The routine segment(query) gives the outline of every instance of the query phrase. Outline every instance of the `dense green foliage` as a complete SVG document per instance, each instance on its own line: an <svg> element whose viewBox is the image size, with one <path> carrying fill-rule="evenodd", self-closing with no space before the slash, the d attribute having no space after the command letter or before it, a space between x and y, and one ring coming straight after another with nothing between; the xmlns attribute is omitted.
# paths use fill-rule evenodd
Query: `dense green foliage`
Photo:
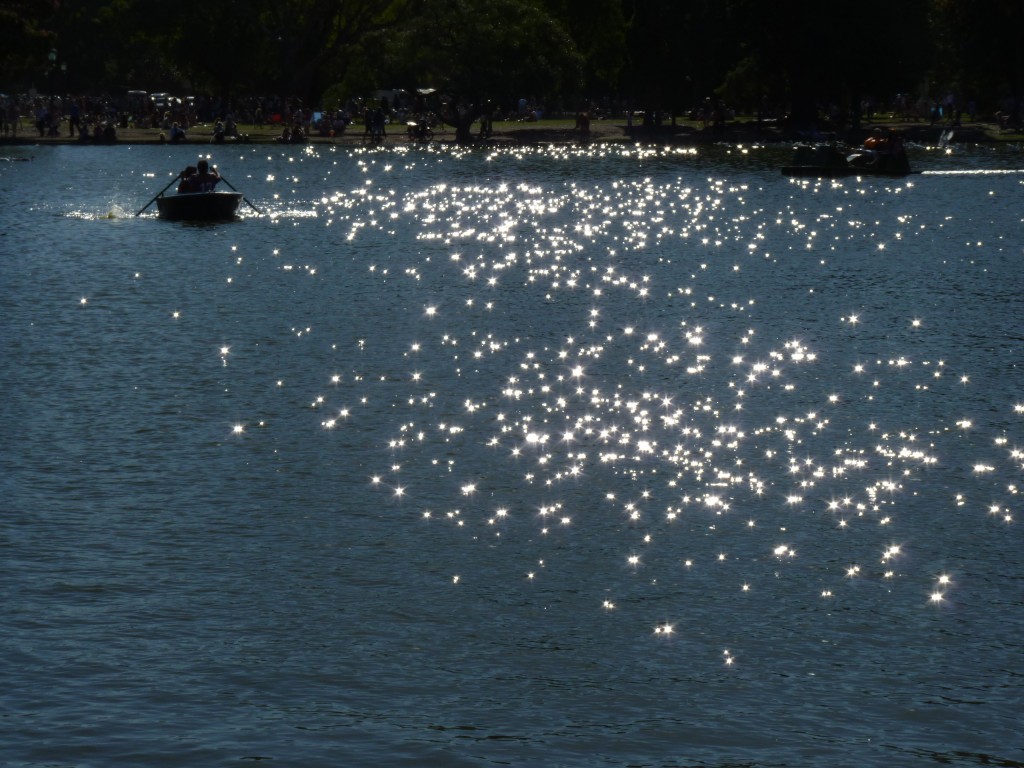
<svg viewBox="0 0 1024 768"><path fill-rule="evenodd" d="M989 115L1024 97L1024 55L1017 39L1024 20L1024 3L1016 0L863 0L852 7L793 0L468 0L73 0L7 0L0 11L0 92L122 93L129 89L211 95L223 99L252 95L300 98L307 105L324 105L325 94L365 96L379 89L436 89L473 112L492 99L507 109L521 97L572 110L585 100L677 115L718 99L748 113L809 117L827 111L839 119L856 123L863 103L892 104L899 93L909 102L927 105L951 92L961 104L972 103Z"/></svg>

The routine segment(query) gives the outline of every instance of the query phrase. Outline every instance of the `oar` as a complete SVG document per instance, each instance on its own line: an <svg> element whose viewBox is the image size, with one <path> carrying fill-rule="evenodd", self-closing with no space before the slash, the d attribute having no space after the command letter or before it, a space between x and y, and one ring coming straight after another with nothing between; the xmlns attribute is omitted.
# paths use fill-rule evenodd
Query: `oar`
<svg viewBox="0 0 1024 768"><path fill-rule="evenodd" d="M259 214L263 215L263 212L258 208L250 201L243 195L242 199L255 211ZM221 174L220 178L231 189L236 192L239 191Z"/></svg>
<svg viewBox="0 0 1024 768"><path fill-rule="evenodd" d="M155 196L141 209L135 214L136 218L138 216L147 208L169 188L177 181L181 178L181 171L164 189L163 189Z"/></svg>

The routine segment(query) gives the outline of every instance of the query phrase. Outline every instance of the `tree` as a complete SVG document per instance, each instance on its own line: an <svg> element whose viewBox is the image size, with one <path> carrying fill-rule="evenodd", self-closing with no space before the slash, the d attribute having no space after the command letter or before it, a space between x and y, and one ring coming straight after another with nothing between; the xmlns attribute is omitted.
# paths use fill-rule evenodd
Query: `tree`
<svg viewBox="0 0 1024 768"><path fill-rule="evenodd" d="M138 88L211 94L226 100L237 94L274 94L298 97L310 105L318 101L325 87L346 64L347 52L364 37L395 24L408 0L176 0L167 3L148 0L75 0L53 21L62 60L67 53L69 73L92 90ZM14 0L28 5L33 0Z"/></svg>
<svg viewBox="0 0 1024 768"><path fill-rule="evenodd" d="M1015 120L1019 120L1024 91L1024 55L1019 40L1024 18L1024 5L1018 0L932 0L931 31L936 41L936 54L933 60L932 80L954 92L964 102L976 100L1016 114Z"/></svg>
<svg viewBox="0 0 1024 768"><path fill-rule="evenodd" d="M78 0L62 5L61 12L55 21L56 43L61 60L67 64L67 90L72 92L117 93L131 89L176 90L181 83L180 70L174 66L175 58L171 46L181 33L176 18L168 12L167 4L150 4L134 0Z"/></svg>
<svg viewBox="0 0 1024 768"><path fill-rule="evenodd" d="M627 63L626 25L621 0L548 0L545 4L549 12L570 35L583 62L583 89L585 94L591 97L614 95L620 86L620 79Z"/></svg>
<svg viewBox="0 0 1024 768"><path fill-rule="evenodd" d="M728 77L734 86L745 74L758 78L760 91L782 102L793 123L814 124L821 109L833 107L856 122L862 97L878 94L887 99L899 91L912 90L924 74L927 60L927 0L903 0L897 4L884 0L864 0L854 9L795 0L777 0L773 4L756 0L731 0L730 5L741 50Z"/></svg>
<svg viewBox="0 0 1024 768"><path fill-rule="evenodd" d="M578 93L581 87L582 61L572 40L559 23L536 2L529 0L421 0L389 42L388 71L411 90L417 87L434 88L446 95L443 118L455 127L457 142L471 142L471 125L488 110L488 104L511 103L520 96L551 98Z"/></svg>
<svg viewBox="0 0 1024 768"><path fill-rule="evenodd" d="M961 102L976 100L983 108L1019 111L1024 97L1024 50L1017 39L1024 24L1024 1L1014 0L863 0L855 8L800 0L484 0L135 0L3 0L0 4L0 89L11 92L32 87L100 93L137 89L199 92L228 98L234 94L296 96L309 105L318 104L330 85L336 94L376 88L434 88L448 95L447 112L461 141L469 140L469 126L491 102L508 104L522 96L548 99L627 95L644 110L673 114L718 93L748 108L771 102L799 122L813 121L824 107L856 125L861 102L918 91L928 77L937 86L932 98L953 92Z"/></svg>
<svg viewBox="0 0 1024 768"><path fill-rule="evenodd" d="M57 0L6 0L0 8L0 70L11 83L16 79L37 77L46 73L48 51L52 48L55 36L52 24L58 5Z"/></svg>
<svg viewBox="0 0 1024 768"><path fill-rule="evenodd" d="M348 67L352 52L360 47L363 40L380 38L406 16L410 0L259 0L255 15L257 26L253 39L260 41L259 52L263 59L262 82L274 83L280 92L301 97L308 105L317 103L329 84L338 80L338 73Z"/></svg>

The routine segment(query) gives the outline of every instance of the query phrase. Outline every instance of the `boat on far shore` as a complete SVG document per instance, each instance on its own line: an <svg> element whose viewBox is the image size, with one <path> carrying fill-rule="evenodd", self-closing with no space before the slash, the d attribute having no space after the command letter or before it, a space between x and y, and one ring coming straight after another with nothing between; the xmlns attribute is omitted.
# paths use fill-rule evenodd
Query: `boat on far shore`
<svg viewBox="0 0 1024 768"><path fill-rule="evenodd" d="M237 215L243 196L240 192L214 191L210 192L190 192L158 196L156 200L159 216L164 219L176 221L214 221L234 219Z"/></svg>
<svg viewBox="0 0 1024 768"><path fill-rule="evenodd" d="M913 174L905 152L901 150L890 154L875 152L858 148L845 153L834 143L823 143L815 145L800 144L795 148L793 164L781 167L782 175L792 177L831 178L868 175L899 177Z"/></svg>

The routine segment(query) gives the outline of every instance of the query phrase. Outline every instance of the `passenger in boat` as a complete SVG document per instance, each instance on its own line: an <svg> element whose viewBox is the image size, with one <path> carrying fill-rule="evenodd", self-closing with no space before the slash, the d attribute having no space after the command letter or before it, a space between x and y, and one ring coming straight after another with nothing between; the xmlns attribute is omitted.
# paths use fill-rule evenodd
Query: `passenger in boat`
<svg viewBox="0 0 1024 768"><path fill-rule="evenodd" d="M885 164L886 170L893 172L909 172L910 168L903 139L899 132L894 130L890 130L886 146L886 152L882 159Z"/></svg>
<svg viewBox="0 0 1024 768"><path fill-rule="evenodd" d="M864 141L864 148L871 156L871 163L876 164L882 154L886 152L888 148L888 140L883 134L881 128L875 128L870 136Z"/></svg>
<svg viewBox="0 0 1024 768"><path fill-rule="evenodd" d="M891 130L886 135L877 127L866 140L862 151L848 158L851 164L860 167L865 167L882 172L908 172L910 168L902 138L898 132Z"/></svg>
<svg viewBox="0 0 1024 768"><path fill-rule="evenodd" d="M902 137L897 131L893 130L890 133L887 145L889 153L892 157L899 157L905 154L905 149Z"/></svg>
<svg viewBox="0 0 1024 768"><path fill-rule="evenodd" d="M194 166L191 165L186 167L180 176L180 182L177 189L177 193L186 193L199 191L196 187L196 176L199 170Z"/></svg>
<svg viewBox="0 0 1024 768"><path fill-rule="evenodd" d="M848 160L853 166L879 168L883 166L890 152L889 139L883 132L881 128L875 128L865 140L860 150L849 157Z"/></svg>

